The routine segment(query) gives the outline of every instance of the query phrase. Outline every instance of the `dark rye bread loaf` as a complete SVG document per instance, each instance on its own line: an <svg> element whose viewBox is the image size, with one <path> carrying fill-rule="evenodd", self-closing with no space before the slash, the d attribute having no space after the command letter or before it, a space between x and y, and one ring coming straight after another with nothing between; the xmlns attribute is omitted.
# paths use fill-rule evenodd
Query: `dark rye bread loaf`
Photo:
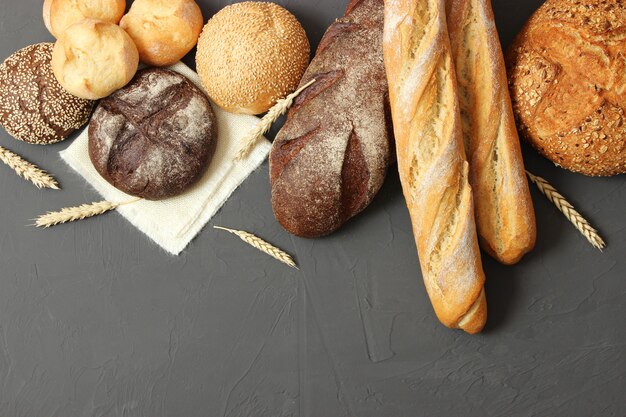
<svg viewBox="0 0 626 417"><path fill-rule="evenodd" d="M297 98L288 114L287 121L274 141L270 157L270 175L273 208L276 218L287 231L301 237L317 237L333 233L348 220L368 206L383 184L389 164L392 138L387 87L382 55L383 0L351 0L344 16L330 26L321 41L315 56L301 81L301 86L313 79L318 80Z"/></svg>
<svg viewBox="0 0 626 417"><path fill-rule="evenodd" d="M205 170L215 149L217 134L215 115L205 94L183 76L173 71L161 69L147 69L139 72L129 84L100 102L89 125L89 153L96 170L111 184L125 193L151 200L159 200L180 194L198 179Z"/></svg>
<svg viewBox="0 0 626 417"><path fill-rule="evenodd" d="M14 53L0 65L0 122L7 132L15 138L29 143L46 145L62 141L88 121L95 102L73 96L62 87L54 76L51 65L53 43L41 43L28 46Z"/></svg>

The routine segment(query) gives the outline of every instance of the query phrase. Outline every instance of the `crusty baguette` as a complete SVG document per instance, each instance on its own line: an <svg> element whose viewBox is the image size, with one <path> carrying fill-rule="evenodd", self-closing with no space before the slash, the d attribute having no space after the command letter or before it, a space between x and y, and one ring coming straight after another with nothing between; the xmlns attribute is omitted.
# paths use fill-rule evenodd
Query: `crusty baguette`
<svg viewBox="0 0 626 417"><path fill-rule="evenodd" d="M524 167L519 140L508 90L504 59L495 23L490 0L447 0L447 19L453 58L455 62L465 143L470 167L470 181L474 194L477 228L482 248L502 264L514 264L534 247L536 238L535 215Z"/></svg>
<svg viewBox="0 0 626 417"><path fill-rule="evenodd" d="M475 226L472 191L468 181L469 168L465 156L455 76L446 25L445 0L386 0L383 44L385 64L389 86L399 172L406 201L410 212L425 285L438 318L445 325L452 328L461 328L469 333L479 332L484 326L487 314L484 287L485 276L482 267Z"/></svg>
<svg viewBox="0 0 626 417"><path fill-rule="evenodd" d="M312 238L330 234L368 206L384 182L393 149L391 121L389 116L388 91L382 55L383 0L350 0L344 16L333 23L322 38L316 53L302 80L301 86L314 78L316 82L298 96L288 114L286 123L275 138L270 155L270 176L273 210L277 219L286 230L295 235Z"/></svg>

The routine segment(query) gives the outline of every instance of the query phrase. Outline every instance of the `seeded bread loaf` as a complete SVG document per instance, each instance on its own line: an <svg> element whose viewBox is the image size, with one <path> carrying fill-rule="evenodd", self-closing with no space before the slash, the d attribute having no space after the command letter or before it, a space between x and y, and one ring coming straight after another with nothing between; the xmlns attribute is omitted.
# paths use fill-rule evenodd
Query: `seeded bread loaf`
<svg viewBox="0 0 626 417"><path fill-rule="evenodd" d="M35 144L52 144L63 140L76 130L86 124L93 108L94 102L73 96L62 87L54 76L51 63L53 43L41 43L26 47L14 53L0 65L0 123L14 138Z"/></svg>
<svg viewBox="0 0 626 417"><path fill-rule="evenodd" d="M547 0L533 15L511 45L507 58L510 88L514 111L521 133L544 156L563 168L591 176L608 176L626 173L626 35L626 2L622 0Z"/></svg>
<svg viewBox="0 0 626 417"><path fill-rule="evenodd" d="M301 237L317 237L330 234L369 205L384 181L390 158L391 123L388 114L388 94L382 52L383 0L351 0L344 16L331 25L322 39L315 56L301 81L301 86L313 79L318 80L299 96L288 114L287 122L277 136L272 148L270 159L270 177L272 189L272 204L276 218L287 231Z"/></svg>

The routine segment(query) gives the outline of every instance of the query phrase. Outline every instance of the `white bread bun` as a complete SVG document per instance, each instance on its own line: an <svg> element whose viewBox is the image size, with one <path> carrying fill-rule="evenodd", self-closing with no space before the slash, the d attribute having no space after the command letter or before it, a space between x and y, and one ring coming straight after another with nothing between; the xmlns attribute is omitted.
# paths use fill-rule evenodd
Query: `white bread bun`
<svg viewBox="0 0 626 417"><path fill-rule="evenodd" d="M81 98L95 100L105 97L128 83L137 71L139 59L137 49L129 35L117 25L90 19L86 19L69 27L57 41L54 48L52 59L52 67L55 75L60 84L70 93Z"/></svg>
<svg viewBox="0 0 626 417"><path fill-rule="evenodd" d="M50 13L51 5L53 0L44 0L43 7L43 18L44 24L50 33L52 33L52 31L50 23Z"/></svg>
<svg viewBox="0 0 626 417"><path fill-rule="evenodd" d="M302 77L309 61L310 48L306 33L296 18L289 12L277 4L261 2L243 2L227 6L211 18L204 28L199 40L196 61L198 73L210 97L221 107L230 112L249 114L257 114L265 112L275 104L277 100L294 91Z"/></svg>
<svg viewBox="0 0 626 417"><path fill-rule="evenodd" d="M53 36L58 39L68 27L85 19L94 19L117 24L123 16L125 10L126 4L125 0L44 0L43 13L44 23Z"/></svg>
<svg viewBox="0 0 626 417"><path fill-rule="evenodd" d="M109 23L119 23L126 9L126 0L45 0L43 7L43 21L50 32L54 37L58 39L68 27L85 19L94 19Z"/></svg>
<svg viewBox="0 0 626 417"><path fill-rule="evenodd" d="M127 14L122 18L120 25L131 37L138 48L140 59L145 64L156 66L165 66L174 64L186 55L196 45L203 26L204 21L201 10L194 0L135 0Z"/></svg>

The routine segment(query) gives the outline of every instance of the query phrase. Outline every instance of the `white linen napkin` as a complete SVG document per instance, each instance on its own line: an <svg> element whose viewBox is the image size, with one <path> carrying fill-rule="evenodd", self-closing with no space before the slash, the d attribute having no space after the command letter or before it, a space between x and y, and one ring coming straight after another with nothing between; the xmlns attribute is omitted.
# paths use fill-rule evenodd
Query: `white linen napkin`
<svg viewBox="0 0 626 417"><path fill-rule="evenodd" d="M245 160L235 161L235 155L241 146L241 140L259 121L258 117L231 114L211 103L217 118L218 128L217 148L205 175L189 190L179 196L155 202L144 200L119 207L117 211L131 223L169 253L177 256L201 230L237 188L266 159L271 146L267 139L260 140ZM88 136L86 127L69 147L60 153L62 159L100 193L105 200L116 202L124 202L135 198L116 189L100 176L93 166L88 153ZM178 63L168 68L185 76L202 90L198 75L183 63Z"/></svg>

